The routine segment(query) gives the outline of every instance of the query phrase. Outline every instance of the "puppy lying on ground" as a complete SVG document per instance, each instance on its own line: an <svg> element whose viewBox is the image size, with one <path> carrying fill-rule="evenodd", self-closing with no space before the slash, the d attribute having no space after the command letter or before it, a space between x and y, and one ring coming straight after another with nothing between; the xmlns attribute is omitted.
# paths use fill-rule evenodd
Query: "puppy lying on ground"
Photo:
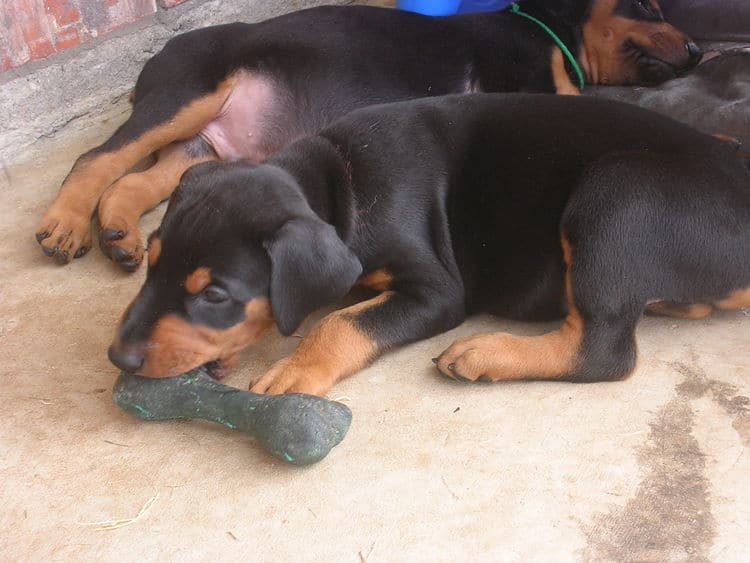
<svg viewBox="0 0 750 563"><path fill-rule="evenodd" d="M255 24L234 23L192 31L175 37L144 66L133 92L133 114L105 143L79 157L35 233L44 253L64 263L85 254L91 246L90 218L98 206L100 248L125 270L134 271L142 261L143 247L136 223L141 215L169 196L183 173L190 165L207 160L245 158L258 162L297 139L312 134L349 111L372 104L453 93L510 91L578 93L579 79L573 65L579 65L587 82L607 84L652 84L668 79L693 67L701 57L699 48L677 29L664 22L656 0L520 0L521 15L507 11L435 18L400 11L359 6L314 8ZM139 161L158 151L158 162L146 171L122 176ZM572 62L539 23L548 27L571 53Z"/></svg>
<svg viewBox="0 0 750 563"><path fill-rule="evenodd" d="M644 109L611 101L562 96L477 94L419 100L358 110L310 138L298 141L259 166L247 162L199 164L186 172L159 228L151 237L146 282L124 316L108 356L120 369L152 377L169 377L205 363L219 376L239 351L275 324L283 335L290 335L310 312L337 301L357 283L375 290L374 297L326 316L302 341L297 350L252 384L253 391L324 393L338 380L360 370L387 348L429 337L458 325L470 314L484 311L509 318L527 320L565 319L559 329L542 336L518 337L503 333L483 334L458 340L435 361L440 372L459 380L560 379L582 382L613 380L627 376L636 364L635 327L643 311L693 318L750 305L750 170L734 146Z"/></svg>

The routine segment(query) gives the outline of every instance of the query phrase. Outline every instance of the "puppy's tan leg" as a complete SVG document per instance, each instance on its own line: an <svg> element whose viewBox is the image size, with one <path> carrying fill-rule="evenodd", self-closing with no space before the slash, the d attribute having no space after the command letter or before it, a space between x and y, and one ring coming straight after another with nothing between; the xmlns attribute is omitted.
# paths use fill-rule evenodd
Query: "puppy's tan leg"
<svg viewBox="0 0 750 563"><path fill-rule="evenodd" d="M526 379L555 379L568 377L575 367L583 337L583 323L575 310L568 316L560 329L540 336L520 337L505 333L484 333L456 340L437 360L437 367L443 373L454 379L475 381L480 379L491 381Z"/></svg>
<svg viewBox="0 0 750 563"><path fill-rule="evenodd" d="M699 319L708 316L717 308L723 310L735 310L750 307L750 288L743 288L733 292L723 299L710 304L684 304L667 301L660 301L647 305L646 310L648 313L673 317L691 319Z"/></svg>
<svg viewBox="0 0 750 563"><path fill-rule="evenodd" d="M552 48L551 63L551 70L556 93L560 95L581 95L580 89L573 84L565 68L565 59L563 54L559 47L555 46Z"/></svg>
<svg viewBox="0 0 750 563"><path fill-rule="evenodd" d="M634 332L636 319L612 319L600 313L589 311L586 317L581 313L579 305L575 300L572 280L573 252L567 240L564 236L561 243L566 270L565 285L568 315L560 328L541 336L521 337L505 333L492 333L480 334L457 340L435 360L438 368L442 373L454 379L471 381L482 380L493 381L527 379L552 379L578 381L605 381L622 378L633 370L635 355Z"/></svg>
<svg viewBox="0 0 750 563"><path fill-rule="evenodd" d="M709 304L685 304L668 301L660 301L651 303L646 306L646 312L650 314L688 319L699 319L709 316L713 311L713 306Z"/></svg>
<svg viewBox="0 0 750 563"><path fill-rule="evenodd" d="M561 242L566 269L565 279L568 308L568 314L562 326L557 330L540 336L520 337L505 333L485 333L458 339L435 360L438 369L444 374L454 379L475 381L480 379L494 381L520 379L547 379L562 378L570 374L575 365L584 335L583 321L573 298L570 272L572 260L570 245L563 237Z"/></svg>
<svg viewBox="0 0 750 563"><path fill-rule="evenodd" d="M231 77L219 85L216 90L189 103L161 122L151 125L148 107L158 107L159 100L153 103L147 97L134 107L132 115L107 142L80 157L64 181L57 197L40 222L36 233L36 237L46 255L56 258L62 264L86 253L91 245L91 218L104 190L142 159L172 142L193 137L212 119L218 114L229 93L233 81Z"/></svg>
<svg viewBox="0 0 750 563"><path fill-rule="evenodd" d="M736 310L750 307L750 287L739 289L733 292L728 296L722 300L715 302L714 305L718 308L724 310Z"/></svg>
<svg viewBox="0 0 750 563"><path fill-rule="evenodd" d="M144 172L128 174L111 186L103 195L99 204L98 215L100 226L100 246L105 253L125 271L135 271L143 260L144 246L137 227L140 216L168 198L176 187L184 171L192 165L217 158L212 150L199 137L191 140L171 144L159 151L157 163Z"/></svg>
<svg viewBox="0 0 750 563"><path fill-rule="evenodd" d="M303 340L293 354L273 365L269 371L252 383L250 390L259 393L277 394L295 392L323 395L338 381L364 368L379 352L378 346L372 337L362 331L355 321L356 315L383 304L392 297L393 292L385 292L373 298L334 312L323 318Z"/></svg>

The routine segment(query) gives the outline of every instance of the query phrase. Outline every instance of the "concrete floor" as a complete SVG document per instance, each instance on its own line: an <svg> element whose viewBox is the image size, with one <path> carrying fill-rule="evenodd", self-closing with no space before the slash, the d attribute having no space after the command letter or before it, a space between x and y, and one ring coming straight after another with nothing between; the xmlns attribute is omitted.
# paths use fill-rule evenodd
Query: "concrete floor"
<svg viewBox="0 0 750 563"><path fill-rule="evenodd" d="M219 426L195 422L143 423L112 404L110 391L116 372L104 355L116 322L142 281L143 271L130 276L117 270L96 251L64 268L43 257L33 237L34 227L76 156L114 130L127 108L120 103L107 117L81 129L83 136L39 142L29 160L10 165L0 173L0 334L2 397L7 410L0 428L0 555L1 560L122 560L397 561L401 560L598 561L737 561L750 559L750 400L750 311L719 314L702 321L645 318L639 328L640 364L628 381L606 384L529 383L461 385L438 376L430 360L456 337L486 329L536 333L549 327L509 323L486 317L474 319L452 332L391 353L363 372L338 385L329 396L349 404L355 416L349 435L323 462L308 468L290 467L262 452L249 438ZM246 354L228 383L240 387L294 347L297 339L270 336ZM137 517L145 505L146 509L132 524L111 531L92 523ZM156 226L164 207L141 222L146 233Z"/></svg>

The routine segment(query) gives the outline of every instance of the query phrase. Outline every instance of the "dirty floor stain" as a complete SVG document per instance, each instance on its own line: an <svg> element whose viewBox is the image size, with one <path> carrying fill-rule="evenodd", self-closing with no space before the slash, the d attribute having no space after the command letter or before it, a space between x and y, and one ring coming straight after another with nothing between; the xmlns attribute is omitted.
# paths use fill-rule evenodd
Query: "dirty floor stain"
<svg viewBox="0 0 750 563"><path fill-rule="evenodd" d="M732 425L739 436L743 446L750 447L750 398L740 394L737 387L729 383L708 378L703 370L695 366L681 363L675 363L671 366L686 378L677 388L678 392L682 395L692 399L696 399L707 395L723 408L732 421Z"/></svg>
<svg viewBox="0 0 750 563"><path fill-rule="evenodd" d="M584 529L589 543L582 557L587 561L709 561L708 554L715 532L716 524L711 513L710 484L705 473L705 457L692 433L696 419L690 401L701 396L704 391L698 392L699 380L679 369L685 376L685 381L677 387L677 396L660 409L650 427L647 443L637 452L637 459L644 469L644 477L633 496L624 507L616 507L608 513L596 515L591 525Z"/></svg>

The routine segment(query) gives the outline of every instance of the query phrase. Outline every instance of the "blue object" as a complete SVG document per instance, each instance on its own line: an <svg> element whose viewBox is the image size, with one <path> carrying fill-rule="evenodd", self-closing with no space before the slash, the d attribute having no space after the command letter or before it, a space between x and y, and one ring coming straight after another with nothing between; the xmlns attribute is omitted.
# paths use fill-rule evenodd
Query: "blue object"
<svg viewBox="0 0 750 563"><path fill-rule="evenodd" d="M461 4L461 0L398 0L397 4L397 8L405 10L433 16L443 16L456 14Z"/></svg>
<svg viewBox="0 0 750 563"><path fill-rule="evenodd" d="M476 12L493 11L502 9L509 5L513 0L463 0L459 8L458 13L469 13Z"/></svg>
<svg viewBox="0 0 750 563"><path fill-rule="evenodd" d="M512 0L397 0L397 8L427 15L438 16L452 15L458 13L467 13L498 10L504 8L511 3Z"/></svg>

